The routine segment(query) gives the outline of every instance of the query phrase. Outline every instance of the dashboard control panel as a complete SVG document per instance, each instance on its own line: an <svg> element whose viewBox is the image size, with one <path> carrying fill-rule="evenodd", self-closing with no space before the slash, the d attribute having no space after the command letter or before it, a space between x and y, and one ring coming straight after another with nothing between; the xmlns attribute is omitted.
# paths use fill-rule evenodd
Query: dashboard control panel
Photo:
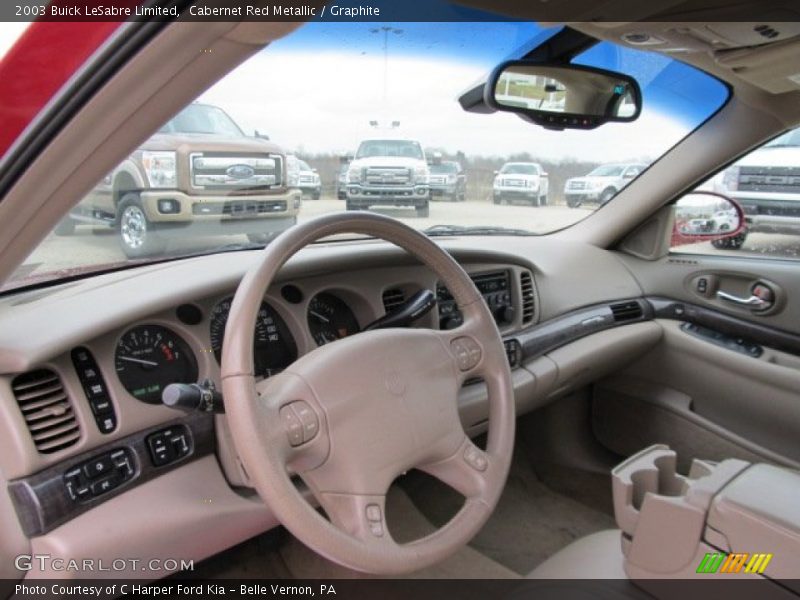
<svg viewBox="0 0 800 600"><path fill-rule="evenodd" d="M153 465L158 467L175 462L187 456L191 453L191 440L190 435L186 427L182 425L176 425L176 426L161 430L148 436L147 443L149 453Z"/></svg>
<svg viewBox="0 0 800 600"><path fill-rule="evenodd" d="M74 502L84 502L106 493L116 488L134 476L135 472L134 459L129 448L118 448L113 450L97 455L86 461L75 466L64 473L63 480L68 495Z"/></svg>
<svg viewBox="0 0 800 600"><path fill-rule="evenodd" d="M511 281L511 274L509 270L493 271L469 275L491 311L498 326L511 325L514 321L515 313ZM463 324L463 318L451 293L442 283L438 283L436 293L438 304L439 320L441 329L453 329Z"/></svg>
<svg viewBox="0 0 800 600"><path fill-rule="evenodd" d="M109 396L107 386L91 352L86 347L76 347L71 354L71 358L89 404L96 423L101 433L108 434L115 430L117 426L117 419L114 408Z"/></svg>

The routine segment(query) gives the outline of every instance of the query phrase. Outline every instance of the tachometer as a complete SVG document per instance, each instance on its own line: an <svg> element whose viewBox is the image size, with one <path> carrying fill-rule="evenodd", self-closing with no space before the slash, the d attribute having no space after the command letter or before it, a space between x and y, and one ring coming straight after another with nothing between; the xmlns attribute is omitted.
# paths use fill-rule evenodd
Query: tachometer
<svg viewBox="0 0 800 600"><path fill-rule="evenodd" d="M328 293L320 293L311 300L308 307L307 320L310 333L319 346L359 332L359 325L351 309L340 298Z"/></svg>
<svg viewBox="0 0 800 600"><path fill-rule="evenodd" d="M297 350L295 342L282 318L278 314L269 304L262 302L257 315L254 337L254 357L255 375L259 376L268 377L284 369L297 359ZM218 362L221 363L222 348L225 329L233 298L227 298L216 305L212 311L210 330L211 345Z"/></svg>
<svg viewBox="0 0 800 600"><path fill-rule="evenodd" d="M115 350L115 366L119 380L127 391L140 401L155 404L161 403L161 393L166 386L172 383L196 383L198 378L198 370L195 357L187 343L173 331L158 325L141 325L128 330L119 341Z"/></svg>

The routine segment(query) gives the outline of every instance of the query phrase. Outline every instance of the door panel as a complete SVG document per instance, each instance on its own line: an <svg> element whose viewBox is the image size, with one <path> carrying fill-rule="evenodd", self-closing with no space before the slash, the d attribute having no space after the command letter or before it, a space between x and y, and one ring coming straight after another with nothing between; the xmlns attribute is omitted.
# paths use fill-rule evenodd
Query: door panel
<svg viewBox="0 0 800 600"><path fill-rule="evenodd" d="M668 443L678 451L681 464L686 467L691 458L721 459L732 457L800 467L800 272L799 263L772 259L673 255L657 261L646 261L627 256L622 258L648 295L671 299L668 310L656 311L664 334L657 346L614 376L596 384L593 399L593 427L597 438L612 450L626 455L652 443ZM775 304L772 310L753 310L721 300L715 291L722 290L738 296L746 296L754 282L766 281L775 292ZM707 278L706 285L697 287L699 278Z"/></svg>

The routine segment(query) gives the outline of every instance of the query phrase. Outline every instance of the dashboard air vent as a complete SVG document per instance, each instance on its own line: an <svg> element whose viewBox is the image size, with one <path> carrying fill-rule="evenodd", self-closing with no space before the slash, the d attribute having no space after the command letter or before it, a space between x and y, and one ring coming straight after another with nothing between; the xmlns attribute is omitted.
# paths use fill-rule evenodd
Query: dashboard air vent
<svg viewBox="0 0 800 600"><path fill-rule="evenodd" d="M49 369L38 369L18 376L12 381L12 389L33 440L39 452L45 454L55 452L75 444L80 437L80 430L72 407L58 375Z"/></svg>
<svg viewBox="0 0 800 600"><path fill-rule="evenodd" d="M535 312L535 299L532 276L530 272L526 271L521 271L520 280L522 304L522 323L527 324L533 321Z"/></svg>
<svg viewBox="0 0 800 600"><path fill-rule="evenodd" d="M384 307L387 314L391 312L405 302L405 294L401 289L393 288L384 291L382 297Z"/></svg>
<svg viewBox="0 0 800 600"><path fill-rule="evenodd" d="M615 322L627 321L640 319L643 315L643 311L641 305L635 301L631 301L609 305Z"/></svg>

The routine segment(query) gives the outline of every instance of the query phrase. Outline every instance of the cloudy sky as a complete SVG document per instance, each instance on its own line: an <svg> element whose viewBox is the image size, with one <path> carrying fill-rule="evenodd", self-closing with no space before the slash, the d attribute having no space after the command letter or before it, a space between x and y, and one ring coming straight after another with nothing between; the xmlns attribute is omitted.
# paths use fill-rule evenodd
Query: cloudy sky
<svg viewBox="0 0 800 600"><path fill-rule="evenodd" d="M724 90L709 78L659 56L620 50L605 43L598 46L580 60L586 64L604 65L634 74L645 91L645 108L639 120L631 124L610 124L593 131L552 132L526 123L513 114L476 115L464 112L455 99L499 62L536 36L550 35L532 24L510 23L389 24L386 60L383 53L384 32L372 24L311 23L265 49L208 90L200 99L221 106L249 133L256 129L290 150L343 153L354 150L361 138L382 133L369 128L369 120L401 121L397 135L417 139L425 146L488 156L524 152L552 160L575 158L599 162L659 156L718 107L724 99Z"/></svg>

